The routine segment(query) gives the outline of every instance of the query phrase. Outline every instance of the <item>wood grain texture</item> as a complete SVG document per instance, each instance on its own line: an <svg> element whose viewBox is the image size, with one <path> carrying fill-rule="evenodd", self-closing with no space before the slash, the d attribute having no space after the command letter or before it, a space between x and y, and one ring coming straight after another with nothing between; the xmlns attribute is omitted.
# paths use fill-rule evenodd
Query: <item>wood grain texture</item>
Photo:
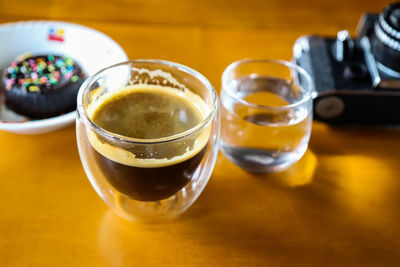
<svg viewBox="0 0 400 267"><path fill-rule="evenodd" d="M243 171L219 155L213 175L204 192L191 208L179 219L162 224L148 225L130 223L114 215L91 187L82 168L77 151L74 127L43 135L26 136L0 132L0 266L274 266L279 265L354 266L396 266L400 264L400 132L392 130L366 129L332 127L314 121L309 150L301 160L284 172L266 175L253 175ZM10 1L0 0L0 22L36 19L66 20L95 28L109 35L125 49L130 58L161 58L182 63L201 71L219 90L222 71L230 62L247 57L277 58L290 59L293 42L301 35L312 33L332 35L344 27L354 33L361 12L378 12L386 5L386 1L321 1L315 0L235 1L170 1L162 0L134 1L76 0Z"/></svg>

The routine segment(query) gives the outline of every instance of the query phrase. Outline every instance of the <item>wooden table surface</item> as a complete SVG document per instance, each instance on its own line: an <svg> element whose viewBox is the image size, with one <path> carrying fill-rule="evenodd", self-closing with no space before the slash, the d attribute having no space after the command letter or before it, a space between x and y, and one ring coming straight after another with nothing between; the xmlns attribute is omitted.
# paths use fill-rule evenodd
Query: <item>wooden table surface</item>
<svg viewBox="0 0 400 267"><path fill-rule="evenodd" d="M309 149L303 159L287 170L280 173L264 175L252 175L243 171L219 155L212 177L204 192L189 210L176 220L161 224L147 225L131 223L117 217L95 193L85 175L78 154L75 137L75 126L49 134L29 136L0 132L0 266L206 266L343 265L400 266L400 132L392 130L366 129L331 127L322 123L314 122ZM303 0L233 1L223 0L148 0L32 1L26 0L14 1L0 0L0 22L38 19L63 20L82 24L104 32L118 42L126 51L130 58L161 58L182 63L200 71L219 89L221 73L230 62L247 57L276 58L290 59L294 41L301 35L312 33L331 35L344 28L354 33L360 15L364 12L379 12L388 2L379 0Z"/></svg>

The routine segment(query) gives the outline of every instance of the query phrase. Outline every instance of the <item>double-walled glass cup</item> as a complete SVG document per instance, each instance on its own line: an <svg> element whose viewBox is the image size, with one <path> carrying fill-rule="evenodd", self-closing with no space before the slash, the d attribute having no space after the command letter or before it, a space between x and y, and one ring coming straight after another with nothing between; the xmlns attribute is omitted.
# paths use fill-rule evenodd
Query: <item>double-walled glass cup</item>
<svg viewBox="0 0 400 267"><path fill-rule="evenodd" d="M247 59L232 63L224 72L222 78L222 87L220 96L222 109L221 148L225 156L234 163L247 171L260 173L265 172L275 172L286 168L301 158L306 151L311 132L312 116L312 102L313 84L311 79L304 69L290 62L279 60L255 59Z"/></svg>
<svg viewBox="0 0 400 267"><path fill-rule="evenodd" d="M206 185L214 167L218 149L220 122L218 97L210 82L202 75L196 71L180 64L158 60L133 60L111 66L100 71L88 79L82 86L78 94L77 138L79 152L84 169L92 185L101 198L118 214L126 219L155 222L173 218L183 212L195 201ZM158 93L167 92L179 98L189 99L202 112L202 120L190 129L169 136L147 139L140 139L121 135L103 128L94 122L92 115L94 110L110 95L123 93L138 87L143 93L150 88L156 88ZM173 116L186 116L184 111L175 110Z"/></svg>

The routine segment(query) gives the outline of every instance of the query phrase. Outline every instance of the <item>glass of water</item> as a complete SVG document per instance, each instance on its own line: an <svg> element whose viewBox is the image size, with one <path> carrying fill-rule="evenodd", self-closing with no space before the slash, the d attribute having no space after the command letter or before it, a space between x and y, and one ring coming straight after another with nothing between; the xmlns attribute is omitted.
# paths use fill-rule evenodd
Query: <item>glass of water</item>
<svg viewBox="0 0 400 267"><path fill-rule="evenodd" d="M300 159L307 149L310 136L312 121L312 102L313 82L305 70L291 62L279 60L245 59L233 63L227 67L222 76L222 89L220 94L222 110L221 130L222 144L221 148L224 155L231 161L245 170L258 173L279 171L288 167Z"/></svg>

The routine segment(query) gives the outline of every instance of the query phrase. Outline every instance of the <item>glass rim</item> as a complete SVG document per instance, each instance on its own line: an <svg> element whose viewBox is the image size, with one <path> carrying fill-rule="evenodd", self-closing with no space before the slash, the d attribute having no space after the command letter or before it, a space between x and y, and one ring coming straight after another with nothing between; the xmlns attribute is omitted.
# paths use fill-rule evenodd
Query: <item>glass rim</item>
<svg viewBox="0 0 400 267"><path fill-rule="evenodd" d="M78 92L77 101L77 109L79 116L83 118L86 124L90 126L94 131L114 140L128 143L141 144L157 144L175 141L186 137L199 131L211 121L215 115L219 104L217 94L215 89L206 77L199 72L187 66L177 63L165 60L155 59L135 59L117 63L104 68L87 78L81 86ZM212 97L212 109L204 119L193 127L183 132L165 137L149 139L143 139L130 137L114 133L101 127L92 121L88 116L86 110L83 105L83 95L93 82L104 72L108 70L119 66L131 64L132 63L142 63L159 64L175 68L197 78L209 91Z"/></svg>
<svg viewBox="0 0 400 267"><path fill-rule="evenodd" d="M236 61L227 66L222 75L222 90L227 92L229 95L242 104L253 108L265 110L275 110L282 111L296 107L304 103L313 98L314 86L311 76L301 67L294 63L289 61L284 60L268 59L253 59L249 58ZM294 70L304 76L307 81L309 88L305 88L299 85L305 92L303 96L298 100L292 103L285 105L275 106L261 105L249 102L240 97L227 86L226 85L228 80L227 75L235 68L241 65L249 63L258 63L256 62L263 63L275 64L279 65L284 66L291 70Z"/></svg>

